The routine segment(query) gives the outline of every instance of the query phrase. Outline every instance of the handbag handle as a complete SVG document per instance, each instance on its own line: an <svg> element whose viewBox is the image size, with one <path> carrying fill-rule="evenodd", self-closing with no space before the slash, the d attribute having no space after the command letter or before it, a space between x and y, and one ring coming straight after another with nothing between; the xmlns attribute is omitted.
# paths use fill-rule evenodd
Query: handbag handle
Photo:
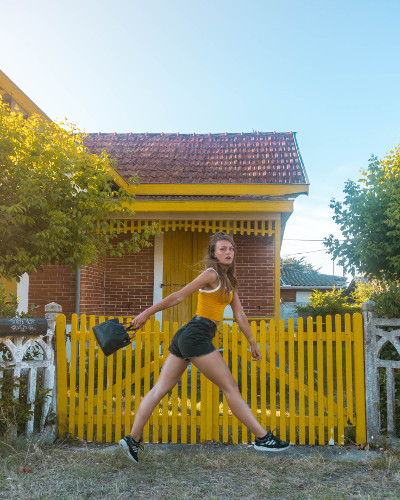
<svg viewBox="0 0 400 500"><path fill-rule="evenodd" d="M133 330L133 332L135 332L139 329L138 328L134 328L133 325L130 325L130 326L126 328L127 333L129 330Z"/></svg>

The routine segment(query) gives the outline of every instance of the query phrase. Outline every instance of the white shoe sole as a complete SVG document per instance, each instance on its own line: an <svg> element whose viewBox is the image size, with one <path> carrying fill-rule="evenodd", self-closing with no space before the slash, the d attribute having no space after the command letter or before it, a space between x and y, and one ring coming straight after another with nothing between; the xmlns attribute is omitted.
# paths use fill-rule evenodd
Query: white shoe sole
<svg viewBox="0 0 400 500"><path fill-rule="evenodd" d="M132 462L137 463L138 463L138 461L134 459L130 453L129 448L125 440L123 439L121 439L118 443L124 453Z"/></svg>
<svg viewBox="0 0 400 500"><path fill-rule="evenodd" d="M290 443L288 446L281 448L266 448L268 447L254 445L254 449L259 451L268 452L279 452L287 450L290 448Z"/></svg>

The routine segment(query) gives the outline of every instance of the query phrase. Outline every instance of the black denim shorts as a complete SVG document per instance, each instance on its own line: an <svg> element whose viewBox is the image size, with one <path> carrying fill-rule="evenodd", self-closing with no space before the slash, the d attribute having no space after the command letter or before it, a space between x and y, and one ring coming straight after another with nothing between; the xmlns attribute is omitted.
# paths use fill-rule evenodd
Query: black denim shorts
<svg viewBox="0 0 400 500"><path fill-rule="evenodd" d="M188 323L179 329L177 331L172 339L168 349L174 355L187 360L191 358L208 354L212 352L216 349L212 342L217 326L212 320L198 316L194 316Z"/></svg>

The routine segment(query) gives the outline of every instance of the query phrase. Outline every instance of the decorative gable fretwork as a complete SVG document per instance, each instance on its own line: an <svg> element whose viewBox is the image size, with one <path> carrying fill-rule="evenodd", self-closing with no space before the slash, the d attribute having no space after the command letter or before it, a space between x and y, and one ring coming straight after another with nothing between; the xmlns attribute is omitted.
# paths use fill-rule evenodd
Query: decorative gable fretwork
<svg viewBox="0 0 400 500"><path fill-rule="evenodd" d="M157 228L162 232L180 230L203 232L212 232L223 231L234 235L238 234L255 235L266 236L264 235L272 236L276 231L276 221L272 220L139 220L131 219L127 220L113 219L109 221L109 229L110 233L118 232L118 234L138 232L142 232L144 228L148 227L155 223L157 224Z"/></svg>

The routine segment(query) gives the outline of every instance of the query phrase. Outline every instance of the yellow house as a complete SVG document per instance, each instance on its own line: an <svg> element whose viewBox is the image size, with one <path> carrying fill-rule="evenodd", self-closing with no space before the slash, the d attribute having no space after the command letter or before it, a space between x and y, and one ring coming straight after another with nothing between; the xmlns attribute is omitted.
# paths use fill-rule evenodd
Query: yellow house
<svg viewBox="0 0 400 500"><path fill-rule="evenodd" d="M31 274L24 294L29 302L41 305L54 301L61 304L66 315L77 310L77 293L80 299L78 306L81 313L120 315L133 315L190 281L200 270L198 264L204 256L210 236L214 231L225 231L232 234L238 247L237 269L240 286L240 295L245 311L250 318L279 317L280 301L280 247L286 223L292 212L295 197L308 193L309 184L294 132L277 133L255 132L250 133L195 134L104 134L89 134L85 141L87 148L94 153L105 151L115 159L114 180L117 185L123 186L136 195L134 218L127 220L114 213L110 221L110 231L117 231L122 239L134 231L141 231L145 224L156 222L161 233L154 238L152 246L139 253L118 258L101 258L96 266L88 266L81 270L78 283L77 276L69 270L53 266L45 267L44 272ZM0 85L3 97L12 107L16 104L27 114L43 112L1 72ZM196 297L170 311L157 315L157 319L185 321L192 315ZM129 180L135 175L139 179L139 186ZM232 313L227 309L225 316L229 317Z"/></svg>

